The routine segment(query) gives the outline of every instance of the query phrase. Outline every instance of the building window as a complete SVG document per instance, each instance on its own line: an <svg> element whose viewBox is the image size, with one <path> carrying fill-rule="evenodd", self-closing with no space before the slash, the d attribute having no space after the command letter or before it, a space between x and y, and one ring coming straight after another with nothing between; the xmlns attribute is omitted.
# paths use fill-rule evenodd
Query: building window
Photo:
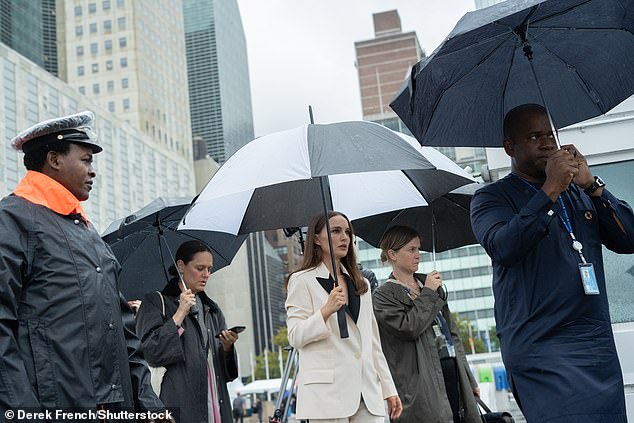
<svg viewBox="0 0 634 423"><path fill-rule="evenodd" d="M78 90L80 94L85 95L85 88L84 86L80 86L79 88L78 86Z"/></svg>
<svg viewBox="0 0 634 423"><path fill-rule="evenodd" d="M102 4L103 10L110 10L111 8L111 4L110 0L103 0Z"/></svg>
<svg viewBox="0 0 634 423"><path fill-rule="evenodd" d="M119 17L117 20L118 31L119 30L125 30L126 28L126 18L124 17Z"/></svg>
<svg viewBox="0 0 634 423"><path fill-rule="evenodd" d="M105 40L104 45L105 49L107 52L111 52L112 48L112 40Z"/></svg>
<svg viewBox="0 0 634 423"><path fill-rule="evenodd" d="M122 81L122 87L123 89L127 89L129 87L129 83L128 78L123 78Z"/></svg>
<svg viewBox="0 0 634 423"><path fill-rule="evenodd" d="M89 32L92 34L97 33L97 23L90 23L89 26Z"/></svg>
<svg viewBox="0 0 634 423"><path fill-rule="evenodd" d="M109 112L115 112L115 105L114 101L109 101L108 104L108 108Z"/></svg>
<svg viewBox="0 0 634 423"><path fill-rule="evenodd" d="M130 104L129 99L125 98L124 100L123 98L123 109L125 110L129 110L130 106Z"/></svg>
<svg viewBox="0 0 634 423"><path fill-rule="evenodd" d="M99 69L98 63L93 63L92 66L92 73L97 73Z"/></svg>
<svg viewBox="0 0 634 423"><path fill-rule="evenodd" d="M114 82L113 80L109 80L108 82L107 80L107 91L109 92L113 92L114 90Z"/></svg>
<svg viewBox="0 0 634 423"><path fill-rule="evenodd" d="M119 38L119 46L120 48L124 48L127 47L127 39L126 37L123 37Z"/></svg>
<svg viewBox="0 0 634 423"><path fill-rule="evenodd" d="M93 94L99 94L100 88L98 83L94 83L96 84L93 84L92 88Z"/></svg>
<svg viewBox="0 0 634 423"><path fill-rule="evenodd" d="M83 26L80 25L75 27L75 32L76 36L82 36L83 34Z"/></svg>
<svg viewBox="0 0 634 423"><path fill-rule="evenodd" d="M91 54L96 55L98 51L98 44L96 43L91 43L90 47L91 53Z"/></svg>
<svg viewBox="0 0 634 423"><path fill-rule="evenodd" d="M91 3L88 5L88 9L89 13L96 13L97 9L96 3Z"/></svg>
<svg viewBox="0 0 634 423"><path fill-rule="evenodd" d="M118 8L122 8L125 7L125 0L117 0L117 6Z"/></svg>
<svg viewBox="0 0 634 423"><path fill-rule="evenodd" d="M126 68L128 66L128 62L126 57L122 57L120 60L120 65L122 68Z"/></svg>
<svg viewBox="0 0 634 423"><path fill-rule="evenodd" d="M77 56L83 56L84 54L84 47L82 46L77 46L76 48L76 52Z"/></svg>
<svg viewBox="0 0 634 423"><path fill-rule="evenodd" d="M111 33L112 29L112 22L111 20L107 20L103 22L104 28L104 32L107 33Z"/></svg>
<svg viewBox="0 0 634 423"><path fill-rule="evenodd" d="M107 60L106 63L106 69L108 70L112 70L113 68L113 61L111 60Z"/></svg>
<svg viewBox="0 0 634 423"><path fill-rule="evenodd" d="M85 74L85 70L84 66L78 66L77 71L77 75L79 76L83 76Z"/></svg>
<svg viewBox="0 0 634 423"><path fill-rule="evenodd" d="M78 6L75 6L74 11L74 15L77 16L82 16L82 8L79 4Z"/></svg>

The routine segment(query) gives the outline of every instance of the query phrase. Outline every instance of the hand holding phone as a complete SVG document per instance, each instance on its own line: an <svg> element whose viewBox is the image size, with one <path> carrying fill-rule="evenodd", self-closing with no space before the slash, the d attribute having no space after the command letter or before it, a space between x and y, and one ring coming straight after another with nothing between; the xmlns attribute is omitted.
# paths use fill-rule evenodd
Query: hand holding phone
<svg viewBox="0 0 634 423"><path fill-rule="evenodd" d="M234 326L226 330L233 332L237 334L242 333L246 328L246 326ZM217 338L219 338L221 334L222 333L219 333L214 336Z"/></svg>

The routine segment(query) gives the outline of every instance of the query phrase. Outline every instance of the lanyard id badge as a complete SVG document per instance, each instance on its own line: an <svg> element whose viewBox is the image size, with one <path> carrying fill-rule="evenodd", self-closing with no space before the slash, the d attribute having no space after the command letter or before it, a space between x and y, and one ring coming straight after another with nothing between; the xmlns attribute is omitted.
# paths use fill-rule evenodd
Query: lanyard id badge
<svg viewBox="0 0 634 423"><path fill-rule="evenodd" d="M596 276L594 268L592 263L579 263L579 269L581 276L582 284L586 295L599 295L600 293Z"/></svg>
<svg viewBox="0 0 634 423"><path fill-rule="evenodd" d="M573 232L571 221L568 215L566 207L560 195L558 199L564 214L563 219L560 215L560 219L562 223L567 230L572 240L572 248L579 254L581 261L579 264L579 268L581 280L585 295L599 295L600 293L596 276L593 264L587 262L582 252L583 246L581 242L577 240Z"/></svg>
<svg viewBox="0 0 634 423"><path fill-rule="evenodd" d="M568 214L566 206L561 195L557 198L564 216L559 215L559 219L571 238L571 246L574 251L578 253L581 261L578 266L585 295L599 295L600 292L593 264L586 261L582 251L583 247L582 243L578 240L576 238L574 234L571 220ZM532 188L535 192L538 189L523 179L518 177L522 181L528 186Z"/></svg>

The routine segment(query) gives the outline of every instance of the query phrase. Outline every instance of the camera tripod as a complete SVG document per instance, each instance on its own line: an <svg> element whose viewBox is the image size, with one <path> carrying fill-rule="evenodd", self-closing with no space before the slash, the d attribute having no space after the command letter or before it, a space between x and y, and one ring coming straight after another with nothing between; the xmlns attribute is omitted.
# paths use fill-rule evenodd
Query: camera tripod
<svg viewBox="0 0 634 423"><path fill-rule="evenodd" d="M288 419L288 412L292 397L293 392L295 385L298 372L298 355L297 350L289 346L285 348L290 352L284 369L279 393L277 397L273 416L269 416L269 423L286 423ZM288 381L292 374L292 381L288 396L284 403L284 394L286 390ZM284 406L282 411L282 405Z"/></svg>

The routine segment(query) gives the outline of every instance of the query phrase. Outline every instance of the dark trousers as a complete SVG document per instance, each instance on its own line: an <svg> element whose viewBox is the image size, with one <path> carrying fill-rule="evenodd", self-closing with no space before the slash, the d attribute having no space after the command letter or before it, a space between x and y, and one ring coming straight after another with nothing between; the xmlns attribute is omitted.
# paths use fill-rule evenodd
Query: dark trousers
<svg viewBox="0 0 634 423"><path fill-rule="evenodd" d="M461 421L460 410L459 377L456 359L452 357L441 359L441 366L447 395L453 415L453 419L454 423L460 423Z"/></svg>

